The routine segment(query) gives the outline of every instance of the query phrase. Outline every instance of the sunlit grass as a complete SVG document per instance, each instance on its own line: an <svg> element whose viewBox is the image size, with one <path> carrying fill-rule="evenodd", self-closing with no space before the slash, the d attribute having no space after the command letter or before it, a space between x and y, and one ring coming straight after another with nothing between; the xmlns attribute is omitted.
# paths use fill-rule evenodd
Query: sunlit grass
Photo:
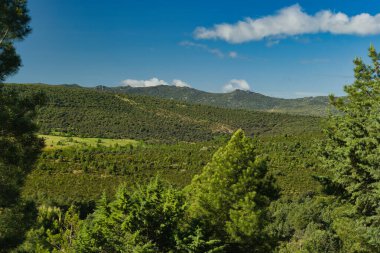
<svg viewBox="0 0 380 253"><path fill-rule="evenodd" d="M136 146L140 144L141 142L135 140L127 139L117 139L95 138L89 138L73 137L69 137L49 135L38 135L45 140L45 150L70 147L76 146L77 147L89 146L93 147L100 146L98 145L109 147L117 145L121 146L130 145Z"/></svg>

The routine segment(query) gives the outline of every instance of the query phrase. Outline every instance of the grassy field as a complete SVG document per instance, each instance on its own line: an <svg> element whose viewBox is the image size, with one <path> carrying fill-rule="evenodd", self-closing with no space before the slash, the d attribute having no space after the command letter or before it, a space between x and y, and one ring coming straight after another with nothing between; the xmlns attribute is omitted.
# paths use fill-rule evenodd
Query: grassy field
<svg viewBox="0 0 380 253"><path fill-rule="evenodd" d="M135 140L127 139L117 139L95 138L90 138L72 137L68 137L49 135L38 135L45 140L45 150L49 150L53 149L71 147L75 146L76 147L85 147L83 146L93 147L100 146L98 145L109 147L116 146L120 146L131 145L136 146L141 144L141 142Z"/></svg>

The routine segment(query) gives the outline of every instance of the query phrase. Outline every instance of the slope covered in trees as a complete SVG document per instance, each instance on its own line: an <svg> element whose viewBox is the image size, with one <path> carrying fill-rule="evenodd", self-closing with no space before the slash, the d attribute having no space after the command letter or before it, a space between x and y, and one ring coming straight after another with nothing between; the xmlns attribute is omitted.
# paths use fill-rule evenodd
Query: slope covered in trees
<svg viewBox="0 0 380 253"><path fill-rule="evenodd" d="M302 115L311 115L320 116L327 115L329 107L329 100L327 96L311 97L292 99L285 99L272 97L249 91L238 90L228 93L211 93L198 90L192 88L161 85L162 86L148 87L132 87L128 86L114 87L99 86L95 88L99 90L103 90L124 94L134 94L169 99L191 103L215 106L226 108L238 109L257 110L269 112L278 112Z"/></svg>
<svg viewBox="0 0 380 253"><path fill-rule="evenodd" d="M215 136L223 134L230 134L241 127L248 135L297 134L308 132L318 132L320 128L320 117L302 116L231 109L225 109L202 105L197 105L142 96L117 94L110 92L103 92L92 89L73 86L27 85L7 85L7 88L29 93L34 92L45 92L49 102L40 111L37 119L42 133L49 134L72 135L86 137L124 138L145 140L152 139L167 141L201 141L210 140Z"/></svg>

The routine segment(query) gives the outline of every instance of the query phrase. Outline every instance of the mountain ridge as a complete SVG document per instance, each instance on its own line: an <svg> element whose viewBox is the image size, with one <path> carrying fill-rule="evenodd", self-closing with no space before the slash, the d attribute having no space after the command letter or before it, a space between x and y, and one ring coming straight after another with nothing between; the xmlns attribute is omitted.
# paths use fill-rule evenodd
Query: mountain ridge
<svg viewBox="0 0 380 253"><path fill-rule="evenodd" d="M205 105L216 107L232 109L240 109L257 111L283 113L297 115L325 116L335 111L329 106L329 96L323 96L296 98L280 98L264 95L253 91L237 90L227 93L215 93L204 91L189 87L181 87L169 85L163 85L148 87L114 86L99 85L90 87L77 84L53 84L36 83L33 85L61 86L66 87L92 89L99 91L116 93L117 94L125 94L145 96L182 102Z"/></svg>
<svg viewBox="0 0 380 253"><path fill-rule="evenodd" d="M103 138L134 139L144 140L185 141L189 142L210 140L217 136L230 134L241 127L249 136L273 134L296 134L313 131L319 132L321 118L312 116L303 116L280 113L270 113L261 111L225 108L173 100L133 94L126 94L91 88L84 88L73 85L65 85L7 84L6 89L14 89L25 94L40 92L46 94L47 104L41 107L36 120L40 128L40 133L58 135ZM306 130L299 127L307 125Z"/></svg>
<svg viewBox="0 0 380 253"><path fill-rule="evenodd" d="M307 97L290 99L273 97L250 91L241 90L237 90L227 93L213 93L199 90L189 87L180 87L164 85L149 87L139 87L123 86L111 87L99 85L94 88L98 90L105 90L117 93L141 95L154 97L181 101L191 103L207 105L225 108L255 110L270 112L290 113L291 114L306 115L323 116L327 115L329 107L329 99L327 96Z"/></svg>

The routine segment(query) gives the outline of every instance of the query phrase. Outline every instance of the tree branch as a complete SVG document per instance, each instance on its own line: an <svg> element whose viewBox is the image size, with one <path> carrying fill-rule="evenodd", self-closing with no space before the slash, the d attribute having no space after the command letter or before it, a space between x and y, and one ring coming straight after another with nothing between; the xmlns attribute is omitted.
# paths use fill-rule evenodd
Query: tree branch
<svg viewBox="0 0 380 253"><path fill-rule="evenodd" d="M0 41L0 45L1 45L8 34L9 30L9 28L7 28L5 32Z"/></svg>

